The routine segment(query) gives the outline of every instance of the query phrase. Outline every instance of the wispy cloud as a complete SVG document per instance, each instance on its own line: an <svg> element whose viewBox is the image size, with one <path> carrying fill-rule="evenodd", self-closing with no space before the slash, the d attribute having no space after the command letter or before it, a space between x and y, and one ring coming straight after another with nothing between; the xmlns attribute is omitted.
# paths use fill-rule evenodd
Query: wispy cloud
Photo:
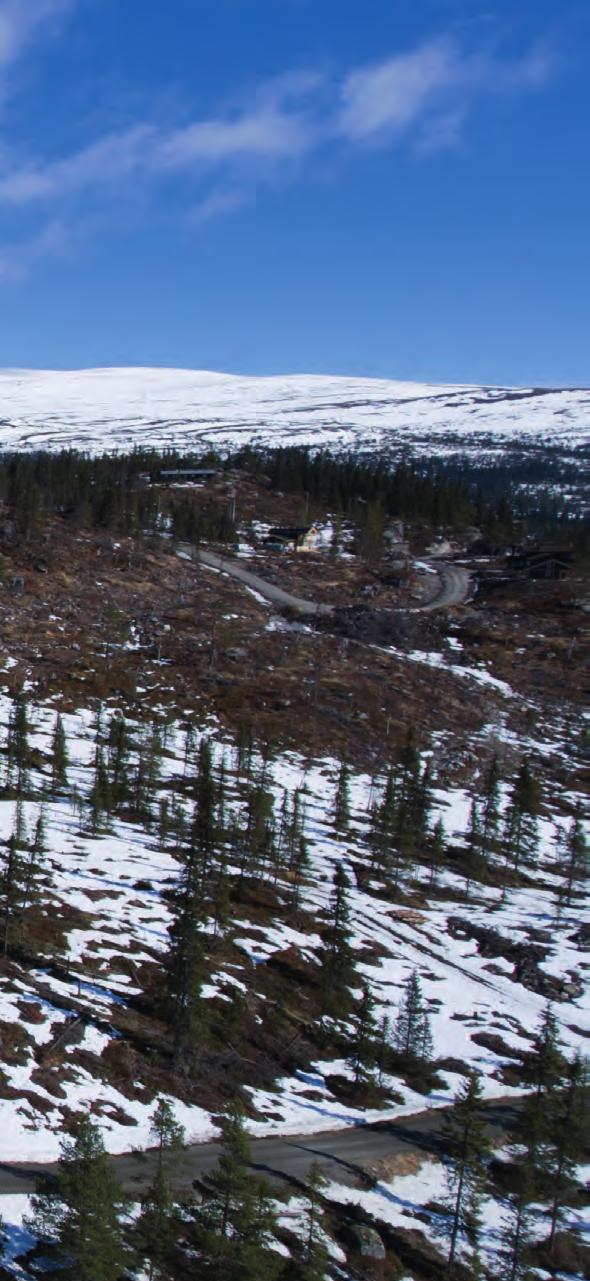
<svg viewBox="0 0 590 1281"><path fill-rule="evenodd" d="M455 49L449 41L441 40L370 66L355 70L346 77L341 87L341 109L339 115L339 128L341 133L352 142L361 142L375 136L407 131L449 88L456 85L461 76L461 66Z"/></svg>
<svg viewBox="0 0 590 1281"><path fill-rule="evenodd" d="M423 155L457 145L480 98L532 91L544 82L551 70L549 59L535 48L519 58L502 57L497 50L465 50L451 37L438 39L372 64L353 68L338 80L313 71L289 73L254 87L248 99L230 110L164 127L157 121L145 120L95 139L73 154L46 162L36 158L0 167L0 207L36 208L49 227L60 225L51 218L81 222L106 209L113 218L126 196L155 198L159 188L180 183L179 210L194 227L247 202L260 185L285 173L299 175L303 160L311 161L334 150L341 155L369 146L400 146L405 142ZM73 9L79 0L27 0L23 15L24 0L0 0L0 67L15 61L42 24ZM32 241L32 261L42 254L43 231Z"/></svg>
<svg viewBox="0 0 590 1281"><path fill-rule="evenodd" d="M248 192L239 190L212 189L190 212L188 222L194 227L200 227L224 214L231 213L249 203L251 198Z"/></svg>
<svg viewBox="0 0 590 1281"><path fill-rule="evenodd" d="M65 15L74 8L75 0L0 0L0 68L5 68L16 61L23 53L28 45L36 38L41 28Z"/></svg>
<svg viewBox="0 0 590 1281"><path fill-rule="evenodd" d="M0 282L14 282L26 278L36 263L49 258L64 257L70 252L72 244L72 233L58 217L42 225L38 231L27 239L0 248Z"/></svg>
<svg viewBox="0 0 590 1281"><path fill-rule="evenodd" d="M449 137L456 139L469 113L480 97L529 90L540 86L550 73L551 65L546 54L536 49L517 59L504 59L491 52L464 53L453 40L446 38L425 44L416 49L353 71L345 77L340 93L339 129L344 137L355 144L379 141L385 143L416 133L424 125L430 141L430 149L435 149L437 136L441 147L448 145Z"/></svg>

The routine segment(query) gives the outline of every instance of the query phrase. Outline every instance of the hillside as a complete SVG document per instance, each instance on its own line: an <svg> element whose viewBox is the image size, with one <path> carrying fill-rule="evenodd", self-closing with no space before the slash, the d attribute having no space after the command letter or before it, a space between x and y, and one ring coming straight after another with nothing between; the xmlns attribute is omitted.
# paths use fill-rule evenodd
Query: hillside
<svg viewBox="0 0 590 1281"><path fill-rule="evenodd" d="M581 831L589 770L586 728L587 578L583 559L571 558L564 579L521 578L493 553L483 555L469 519L463 531L383 516L384 529L368 531L360 516L313 507L321 535L305 556L271 550L268 528L299 523L302 495L273 486L271 470L231 469L181 488L145 474L141 460L24 458L2 461L4 496L0 522L0 1096L4 1162L51 1162L81 1115L93 1118L112 1156L147 1147L157 1100L167 1100L192 1145L215 1138L228 1103L241 1099L251 1136L291 1136L315 1149L314 1135L407 1118L409 1140L376 1162L362 1146L331 1175L322 1197L328 1256L324 1275L419 1280L441 1277L448 1232L440 1135L414 1142L409 1117L450 1108L468 1073L479 1072L484 1101L519 1107L534 1085L539 1026L551 1001L558 1024L562 1069L589 1041L587 869ZM587 1206L582 1167L563 1193L558 1244L563 1276L582 1276L587 1260L580 1231ZM495 1267L500 1246L498 1227L514 1151L499 1126L487 1184L483 1259ZM274 1187L285 1281L306 1225L305 1189L282 1180ZM419 979L433 1043L425 1054L401 1050L395 1029L411 976ZM229 572L237 563L278 587L338 609L305 622ZM23 1254L34 1241L17 1227L29 1199L25 1194L2 1199L18 1278L36 1275ZM353 1225L376 1234L383 1265L372 1271L351 1239ZM534 1220L539 1262L546 1263L547 1195L541 1187ZM470 588L448 605L441 587L451 570ZM167 1277L185 1281L185 1256L174 1258ZM218 520L235 500L237 525ZM364 1032L361 1015L368 991L372 1008ZM187 543L191 515L199 542Z"/></svg>
<svg viewBox="0 0 590 1281"><path fill-rule="evenodd" d="M367 453L453 456L467 451L474 459L489 451L554 449L565 458L585 449L590 439L590 391L581 389L528 389L423 384L380 379L316 376L245 377L201 371L139 368L116 368L74 371L0 371L0 445L6 448L70 447L91 450L128 449L134 446L235 449L245 444L272 446L291 444Z"/></svg>

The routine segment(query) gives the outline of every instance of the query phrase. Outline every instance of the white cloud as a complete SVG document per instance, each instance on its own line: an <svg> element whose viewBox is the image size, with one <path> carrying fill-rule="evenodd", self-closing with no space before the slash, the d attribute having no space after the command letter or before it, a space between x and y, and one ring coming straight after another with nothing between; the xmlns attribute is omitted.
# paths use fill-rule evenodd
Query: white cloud
<svg viewBox="0 0 590 1281"><path fill-rule="evenodd" d="M465 54L451 39L442 39L350 73L341 86L338 130L349 143L359 144L375 141L385 142L424 127L424 138L417 137L419 147L435 150L437 137L442 148L457 141L461 125L477 99L484 95L503 94L536 88L544 82L551 70L550 60L542 50L535 50L519 59L504 59L490 52Z"/></svg>
<svg viewBox="0 0 590 1281"><path fill-rule="evenodd" d="M94 190L105 190L111 199L113 186L119 186L129 179L140 179L147 183L174 173L192 173L219 166L227 168L247 160L252 164L292 159L302 155L314 145L313 126L299 112L288 113L277 108L265 107L233 118L202 120L166 133L149 124L140 124L122 132L109 134L69 157L46 165L25 165L4 173L0 178L0 204L21 205L67 199Z"/></svg>
<svg viewBox="0 0 590 1281"><path fill-rule="evenodd" d="M250 202L250 198L247 192L238 190L213 190L206 195L201 202L192 209L189 215L189 223L194 227L200 227L224 214L232 212Z"/></svg>
<svg viewBox="0 0 590 1281"><path fill-rule="evenodd" d="M277 107L258 110L227 120L210 120L200 121L178 130L161 140L156 156L156 162L164 167L184 169L196 162L220 162L246 156L276 159L300 155L313 144L313 131L301 115L284 111Z"/></svg>
<svg viewBox="0 0 590 1281"><path fill-rule="evenodd" d="M185 188L177 203L179 214L196 226L248 202L261 184L298 171L302 158L327 155L329 147L352 150L367 146L408 143L423 155L458 145L478 97L533 91L547 78L551 65L543 52L535 48L519 59L505 59L495 50L467 52L451 39L439 39L373 64L354 68L339 81L308 71L287 74L253 87L247 102L233 105L233 109L170 127L146 121L100 136L73 154L49 161L38 159L12 161L4 148L0 157L0 208L38 208L46 224L22 248L0 257L0 274L11 273L10 261L29 263L60 249L66 238L65 224L74 232L116 220L126 197L152 197L159 187L184 180ZM42 25L71 11L81 0L0 0L0 71L15 62ZM52 209L60 218L50 222Z"/></svg>
<svg viewBox="0 0 590 1281"><path fill-rule="evenodd" d="M409 53L397 55L383 62L353 71L345 79L341 89L342 106L339 116L339 130L349 141L358 142L384 132L400 132L408 129L416 121L442 92L455 84L460 73L454 48L448 41L439 41L424 46Z"/></svg>
<svg viewBox="0 0 590 1281"><path fill-rule="evenodd" d="M48 22L64 15L74 7L75 0L0 0L0 67L5 67L16 61L30 42L38 33L40 28Z"/></svg>

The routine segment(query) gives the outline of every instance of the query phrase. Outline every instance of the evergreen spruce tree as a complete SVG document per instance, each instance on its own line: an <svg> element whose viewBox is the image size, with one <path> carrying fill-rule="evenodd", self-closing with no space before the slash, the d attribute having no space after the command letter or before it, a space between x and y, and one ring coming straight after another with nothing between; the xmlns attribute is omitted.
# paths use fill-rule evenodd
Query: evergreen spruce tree
<svg viewBox="0 0 590 1281"><path fill-rule="evenodd" d="M170 814L170 805L167 796L160 799L159 809L158 832L158 840L161 847L165 849L168 841L170 830L171 821Z"/></svg>
<svg viewBox="0 0 590 1281"><path fill-rule="evenodd" d="M498 759L495 754L491 761L485 778L481 812L482 817L481 826L481 847L482 857L488 862L498 836L500 816L500 775Z"/></svg>
<svg viewBox="0 0 590 1281"><path fill-rule="evenodd" d="M269 1189L264 1181L256 1178L248 1171L251 1159L242 1107L236 1103L228 1108L221 1121L221 1154L217 1167L207 1176L205 1201L194 1211L194 1243L199 1254L198 1275L207 1281L273 1281L281 1266L280 1258L270 1248L269 1242L274 1226Z"/></svg>
<svg viewBox="0 0 590 1281"><path fill-rule="evenodd" d="M193 724L189 723L186 730L184 743L183 762L183 777L186 777L189 765L193 758L196 746L196 732Z"/></svg>
<svg viewBox="0 0 590 1281"><path fill-rule="evenodd" d="M149 1281L166 1277L166 1268L173 1255L177 1234L173 1219L174 1201L169 1182L170 1173L178 1163L185 1147L185 1131L176 1121L170 1104L161 1097L151 1120L150 1135L156 1145L156 1166L153 1179L142 1202L142 1207L137 1227L140 1255L147 1260Z"/></svg>
<svg viewBox="0 0 590 1281"><path fill-rule="evenodd" d="M386 1070L391 1050L391 1041L392 1033L391 1020L389 1015L383 1015L378 1025L376 1043L376 1065L378 1073L378 1085L382 1084L384 1074Z"/></svg>
<svg viewBox="0 0 590 1281"><path fill-rule="evenodd" d="M214 849L216 829L215 820L216 794L216 786L213 771L213 761L211 745L208 739L202 738L200 742L198 752L197 773L194 786L195 804L192 826L191 838L200 856L202 877L204 881Z"/></svg>
<svg viewBox="0 0 590 1281"><path fill-rule="evenodd" d="M68 753L66 736L62 718L58 713L56 719L52 738L51 755L51 787L53 792L58 794L68 788Z"/></svg>
<svg viewBox="0 0 590 1281"><path fill-rule="evenodd" d="M429 876L429 888L436 888L439 869L444 866L446 844L444 827L441 819L438 819L433 829L428 846L428 860L430 869Z"/></svg>
<svg viewBox="0 0 590 1281"><path fill-rule="evenodd" d="M394 1028L393 1045L397 1053L406 1058L428 1063L432 1057L433 1046L430 1022L425 1006L421 985L417 971L414 970L409 976L405 984L402 999Z"/></svg>
<svg viewBox="0 0 590 1281"><path fill-rule="evenodd" d="M216 787L216 805L214 821L217 840L219 842L225 840L227 796L227 771L225 753L222 752L217 772Z"/></svg>
<svg viewBox="0 0 590 1281"><path fill-rule="evenodd" d="M557 1021L552 1007L549 1003L545 1009L535 1039L530 1069L533 1092L524 1102L520 1119L520 1132L527 1151L529 1161L534 1165L540 1151L546 1143L550 1112L548 1102L561 1083L565 1066Z"/></svg>
<svg viewBox="0 0 590 1281"><path fill-rule="evenodd" d="M127 724L124 715L119 711L113 715L109 726L108 741L108 758L109 792L113 807L121 806L127 799L129 790L128 781L129 756L130 748Z"/></svg>
<svg viewBox="0 0 590 1281"><path fill-rule="evenodd" d="M219 857L214 881L213 902L214 937L227 926L231 916L231 883L227 865L227 857L225 853Z"/></svg>
<svg viewBox="0 0 590 1281"><path fill-rule="evenodd" d="M333 807L333 821L336 832L345 833L348 829L350 821L350 773L346 762L342 760L337 781Z"/></svg>
<svg viewBox="0 0 590 1281"><path fill-rule="evenodd" d="M126 1207L106 1153L99 1128L84 1114L77 1120L72 1138L63 1139L56 1184L32 1198L32 1216L27 1225L36 1236L56 1242L64 1269L60 1268L60 1276L76 1281L119 1281L129 1259L129 1252L125 1244L121 1220Z"/></svg>
<svg viewBox="0 0 590 1281"><path fill-rule="evenodd" d="M449 1232L450 1238L447 1272L450 1277L455 1276L459 1244L463 1237L473 1249L477 1261L481 1228L480 1206L485 1188L486 1176L485 1162L489 1149L481 1106L482 1102L480 1078L477 1073L471 1073L455 1097L453 1108L445 1128L445 1137L450 1159L447 1175L450 1216Z"/></svg>
<svg viewBox="0 0 590 1281"><path fill-rule="evenodd" d="M254 750L254 742L251 728L243 724L239 727L238 737L235 745L236 761L236 767L235 771L238 779L249 778L252 770L252 762Z"/></svg>
<svg viewBox="0 0 590 1281"><path fill-rule="evenodd" d="M400 756L396 794L396 815L393 834L393 886L397 887L403 868L408 863L412 864L425 835L430 802L429 768L422 776L420 770L420 757L415 740L414 731L410 727Z"/></svg>
<svg viewBox="0 0 590 1281"><path fill-rule="evenodd" d="M91 828L94 833L98 833L103 825L104 817L110 813L111 803L109 780L102 747L98 746L95 753L94 776L90 799Z"/></svg>
<svg viewBox="0 0 590 1281"><path fill-rule="evenodd" d="M588 1064L579 1055L567 1066L564 1087L551 1092L546 1101L548 1114L543 1145L540 1150L540 1165L549 1180L550 1191L550 1229L548 1241L550 1252L554 1248L556 1233L571 1191L575 1184L576 1167L583 1161L590 1138L590 1092L588 1076Z"/></svg>
<svg viewBox="0 0 590 1281"><path fill-rule="evenodd" d="M167 966L167 995L166 1006L168 1022L173 1037L174 1064L177 1070L187 1073L193 1070L199 1059L205 1034L205 1012L201 991L205 975L205 949L200 927L201 922L197 905L190 887L185 883L175 903L173 917L169 930L170 943Z"/></svg>
<svg viewBox="0 0 590 1281"><path fill-rule="evenodd" d="M305 838L302 834L290 860L289 871L292 885L290 905L295 912L299 909L302 884L309 869L310 862L307 844Z"/></svg>
<svg viewBox="0 0 590 1281"><path fill-rule="evenodd" d="M574 892L578 891L583 892L590 870L588 845L586 840L582 817L581 805L578 805L565 840L565 856L564 881L562 896L566 904L570 906Z"/></svg>
<svg viewBox="0 0 590 1281"><path fill-rule="evenodd" d="M467 849L467 869L465 889L466 898L468 897L471 883L474 878L479 879L482 873L481 846L481 827L479 811L477 801L473 799L471 805L469 825L466 839Z"/></svg>
<svg viewBox="0 0 590 1281"><path fill-rule="evenodd" d="M275 840L274 800L272 792L260 777L248 787L245 838L242 847L242 858L240 864L240 885L242 884L247 870L251 877L260 877L266 864L274 862Z"/></svg>
<svg viewBox="0 0 590 1281"><path fill-rule="evenodd" d="M375 1067L377 1051L377 1028L374 1011L374 1002L368 985L363 983L361 999L357 1004L353 1020L353 1029L350 1058L356 1084L369 1080Z"/></svg>
<svg viewBox="0 0 590 1281"><path fill-rule="evenodd" d="M25 856L26 844L26 831L23 805L20 797L16 804L12 832L6 843L6 851L0 884L2 899L2 949L5 957L21 936L24 889L26 881L27 863Z"/></svg>
<svg viewBox="0 0 590 1281"><path fill-rule="evenodd" d="M8 792L19 797L26 795L29 785L29 776L31 755L28 737L29 733L28 706L26 696L20 689L16 694L12 705L8 728L6 785Z"/></svg>
<svg viewBox="0 0 590 1281"><path fill-rule="evenodd" d="M416 791L413 817L414 843L418 850L422 849L426 842L430 815L432 807L433 768L432 757L428 756L423 767Z"/></svg>
<svg viewBox="0 0 590 1281"><path fill-rule="evenodd" d="M322 967L321 982L324 1013L331 1015L336 1015L341 1012L345 999L346 990L354 976L354 957L350 944L350 911L348 901L349 880L343 866L339 863L334 873L332 893L328 911L328 921L323 933L323 946L320 958Z"/></svg>
<svg viewBox="0 0 590 1281"><path fill-rule="evenodd" d="M517 874L523 861L533 862L536 855L538 834L537 829L537 818L539 807L539 791L537 782L531 769L530 762L525 758L522 762L513 786L511 795L505 818L503 841L506 863L512 863L514 873Z"/></svg>
<svg viewBox="0 0 590 1281"><path fill-rule="evenodd" d="M37 817L32 844L30 845L28 858L25 862L23 878L21 911L24 913L36 897L36 882L41 870L42 863L46 850L46 836L45 809L42 804Z"/></svg>
<svg viewBox="0 0 590 1281"><path fill-rule="evenodd" d="M526 1167L521 1166L519 1184L516 1190L507 1197L506 1211L503 1217L501 1232L498 1269L494 1274L498 1281L533 1281L533 1274L527 1261L529 1250L533 1240L533 1223L531 1205L534 1194L534 1184L530 1174Z"/></svg>
<svg viewBox="0 0 590 1281"><path fill-rule="evenodd" d="M369 841L372 851L372 865L378 867L380 871L386 872L390 866L396 821L396 788L394 771L391 767L386 775L385 786L381 798L374 797L369 813L370 825Z"/></svg>
<svg viewBox="0 0 590 1281"><path fill-rule="evenodd" d="M324 1281L329 1260L329 1255L323 1240L322 1223L322 1195L326 1180L318 1163L314 1162L310 1169L306 1185L306 1221L303 1240L297 1242L292 1268L289 1272L290 1281Z"/></svg>

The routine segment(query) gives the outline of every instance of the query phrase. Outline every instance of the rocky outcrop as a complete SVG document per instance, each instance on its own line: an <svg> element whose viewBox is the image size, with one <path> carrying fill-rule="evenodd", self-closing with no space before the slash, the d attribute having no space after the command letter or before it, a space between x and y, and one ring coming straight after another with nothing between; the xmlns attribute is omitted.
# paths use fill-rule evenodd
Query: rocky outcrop
<svg viewBox="0 0 590 1281"><path fill-rule="evenodd" d="M512 941L491 927L484 926L459 916L453 916L448 919L448 931L451 936L477 940L479 955L491 958L501 957L513 964L512 979L549 1000L566 1001L577 1000L583 993L583 984L576 972L568 971L561 977L546 972L541 966L551 953L550 944L529 939Z"/></svg>

